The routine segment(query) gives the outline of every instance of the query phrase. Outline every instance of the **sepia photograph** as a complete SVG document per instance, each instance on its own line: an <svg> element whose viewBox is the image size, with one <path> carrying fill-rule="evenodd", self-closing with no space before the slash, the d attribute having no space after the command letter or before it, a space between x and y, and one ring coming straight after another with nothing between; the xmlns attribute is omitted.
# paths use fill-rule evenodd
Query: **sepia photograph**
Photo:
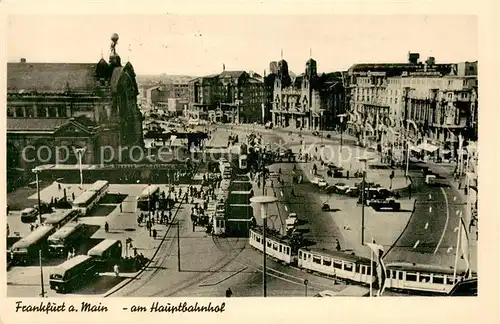
<svg viewBox="0 0 500 324"><path fill-rule="evenodd" d="M31 304L22 298L187 297L229 298L252 297L383 297L392 298L478 296L478 220L478 133L478 17L471 15L176 15L15 15L6 16L6 171L6 294L17 299L15 310L53 312L57 304ZM219 301L190 307L222 312L225 305ZM99 312L99 303L82 303L81 312ZM163 312L174 306L159 302L150 307Z"/></svg>

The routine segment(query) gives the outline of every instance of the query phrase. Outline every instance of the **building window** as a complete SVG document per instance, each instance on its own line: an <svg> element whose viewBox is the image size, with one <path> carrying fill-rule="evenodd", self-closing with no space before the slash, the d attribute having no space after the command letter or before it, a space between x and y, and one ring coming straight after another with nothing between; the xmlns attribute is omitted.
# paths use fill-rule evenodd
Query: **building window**
<svg viewBox="0 0 500 324"><path fill-rule="evenodd" d="M68 117L67 114L66 106L62 105L63 106L58 106L58 116L62 118L67 117Z"/></svg>
<svg viewBox="0 0 500 324"><path fill-rule="evenodd" d="M34 116L34 108L32 107L27 107L25 108L26 112L26 117L29 118L33 118Z"/></svg>
<svg viewBox="0 0 500 324"><path fill-rule="evenodd" d="M13 117L14 115L14 109L10 107L8 107L7 112L7 116L9 117Z"/></svg>
<svg viewBox="0 0 500 324"><path fill-rule="evenodd" d="M41 106L38 106L36 109L38 118L42 118L46 117L46 108Z"/></svg>
<svg viewBox="0 0 500 324"><path fill-rule="evenodd" d="M398 99L396 98L394 98L394 103L397 104L398 103Z"/></svg>
<svg viewBox="0 0 500 324"><path fill-rule="evenodd" d="M24 112L23 107L17 107L15 108L16 110L16 115L18 118L21 117L25 117L24 114Z"/></svg>

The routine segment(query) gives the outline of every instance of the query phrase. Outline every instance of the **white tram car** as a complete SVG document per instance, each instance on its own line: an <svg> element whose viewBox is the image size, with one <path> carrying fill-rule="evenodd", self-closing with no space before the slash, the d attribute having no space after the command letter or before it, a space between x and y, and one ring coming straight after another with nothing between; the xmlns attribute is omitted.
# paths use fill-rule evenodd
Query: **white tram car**
<svg viewBox="0 0 500 324"><path fill-rule="evenodd" d="M372 269L375 269L376 262L366 258L336 251L316 250L305 248L300 248L297 254L293 253L290 244L284 240L269 236L266 240L266 254L287 264L297 264L299 268L331 276L340 279L363 284L374 283L377 279L376 270L371 274ZM386 278L385 285L386 289L390 289L438 294L448 294L456 283L464 279L462 273L457 273L454 281L453 269L419 264L398 262L386 264ZM254 228L250 229L249 244L257 250L263 251L263 239L261 230ZM473 273L473 277L478 276Z"/></svg>
<svg viewBox="0 0 500 324"><path fill-rule="evenodd" d="M279 260L287 264L296 263L297 261L297 255L294 253L292 253L292 249L288 243L283 240L274 237L266 236L266 254ZM259 229L254 228L250 229L249 242L251 246L258 250L263 251L263 237L262 233Z"/></svg>
<svg viewBox="0 0 500 324"><path fill-rule="evenodd" d="M302 247L298 252L298 267L309 270L350 281L368 284L375 279L376 275L371 275L370 259L365 258L336 251L320 250L310 250Z"/></svg>

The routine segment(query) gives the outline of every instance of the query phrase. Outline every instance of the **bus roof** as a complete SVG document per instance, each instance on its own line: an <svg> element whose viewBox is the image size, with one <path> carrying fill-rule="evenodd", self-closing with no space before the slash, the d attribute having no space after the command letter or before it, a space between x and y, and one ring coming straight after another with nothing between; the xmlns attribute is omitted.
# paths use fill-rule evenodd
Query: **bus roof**
<svg viewBox="0 0 500 324"><path fill-rule="evenodd" d="M95 191L84 191L82 194L77 197L76 198L73 202L73 205L77 205L86 203L93 198L94 195L96 194Z"/></svg>
<svg viewBox="0 0 500 324"><path fill-rule="evenodd" d="M23 248L28 246L38 241L48 235L52 230L53 232L54 227L50 225L42 225L37 228L32 232L25 237L13 244L12 248Z"/></svg>
<svg viewBox="0 0 500 324"><path fill-rule="evenodd" d="M47 224L54 224L58 223L62 220L69 216L69 215L73 214L77 215L78 211L71 209L66 209L64 210L58 210L46 216L45 219L44 223Z"/></svg>
<svg viewBox="0 0 500 324"><path fill-rule="evenodd" d="M154 194L155 192L155 191L159 190L159 186L155 185L151 185L149 186L148 186L140 193L138 197L147 197L151 194L149 193Z"/></svg>
<svg viewBox="0 0 500 324"><path fill-rule="evenodd" d="M95 182L91 185L91 187L86 190L88 191L99 191L103 189L101 188L105 188L104 187L109 185L109 182L105 180L99 180Z"/></svg>
<svg viewBox="0 0 500 324"><path fill-rule="evenodd" d="M53 272L59 272L56 270L63 270L62 272L77 265L90 259L91 259L91 257L87 255L78 255L66 261L58 266L54 268Z"/></svg>
<svg viewBox="0 0 500 324"><path fill-rule="evenodd" d="M52 240L57 240L66 237L72 233L77 229L83 226L83 223L68 223L58 230L53 234L49 237L49 241Z"/></svg>
<svg viewBox="0 0 500 324"><path fill-rule="evenodd" d="M300 250L314 254L332 258L333 259L340 260L357 263L370 264L370 259L363 257L350 254L348 254L344 252L329 250L319 250L313 249L301 248Z"/></svg>
<svg viewBox="0 0 500 324"><path fill-rule="evenodd" d="M98 255L102 253L104 251L118 242L122 243L121 242L121 241L114 239L106 239L101 242L88 251L87 255L92 256Z"/></svg>

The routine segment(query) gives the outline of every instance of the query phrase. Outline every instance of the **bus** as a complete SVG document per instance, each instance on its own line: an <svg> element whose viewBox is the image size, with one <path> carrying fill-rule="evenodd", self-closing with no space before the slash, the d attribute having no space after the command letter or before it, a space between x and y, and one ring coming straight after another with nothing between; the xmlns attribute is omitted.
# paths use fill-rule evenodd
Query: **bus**
<svg viewBox="0 0 500 324"><path fill-rule="evenodd" d="M160 187L156 185L150 185L145 188L136 199L137 199L137 208L142 211L148 211L150 207L153 209L155 208L155 204L157 200L159 197L160 191Z"/></svg>
<svg viewBox="0 0 500 324"><path fill-rule="evenodd" d="M73 248L78 246L82 237L85 232L85 225L82 223L76 223L72 222L67 224L58 230L48 238L48 250L49 254L56 256L64 256Z"/></svg>
<svg viewBox="0 0 500 324"><path fill-rule="evenodd" d="M25 237L13 244L11 251L12 259L14 263L19 264L25 264L32 260L36 260L40 249L42 252L46 251L47 245L47 238L55 232L55 227L51 225L46 225L44 224L35 229L35 230Z"/></svg>
<svg viewBox="0 0 500 324"><path fill-rule="evenodd" d="M96 264L94 259L87 255L78 255L56 267L51 272L49 278L50 289L63 293L69 292L78 287L78 285L84 284L88 279L97 277L98 275Z"/></svg>
<svg viewBox="0 0 500 324"><path fill-rule="evenodd" d="M80 213L84 216L88 214L92 208L96 206L100 199L100 196L98 192L92 191L85 191L73 201L73 209L80 211Z"/></svg>
<svg viewBox="0 0 500 324"><path fill-rule="evenodd" d="M72 221L76 221L78 217L80 214L79 210L72 209L69 209L65 210L58 210L55 212L44 216L45 219L44 222L45 225L53 226L55 231L59 229L68 223Z"/></svg>
<svg viewBox="0 0 500 324"><path fill-rule="evenodd" d="M109 187L109 182L105 180L97 180L93 185L85 191L90 191L98 193L98 201L99 201L108 193Z"/></svg>
<svg viewBox="0 0 500 324"><path fill-rule="evenodd" d="M112 239L105 239L87 252L87 255L93 258L96 263L98 271L100 272L108 270L121 261L122 253L122 244L120 240Z"/></svg>

